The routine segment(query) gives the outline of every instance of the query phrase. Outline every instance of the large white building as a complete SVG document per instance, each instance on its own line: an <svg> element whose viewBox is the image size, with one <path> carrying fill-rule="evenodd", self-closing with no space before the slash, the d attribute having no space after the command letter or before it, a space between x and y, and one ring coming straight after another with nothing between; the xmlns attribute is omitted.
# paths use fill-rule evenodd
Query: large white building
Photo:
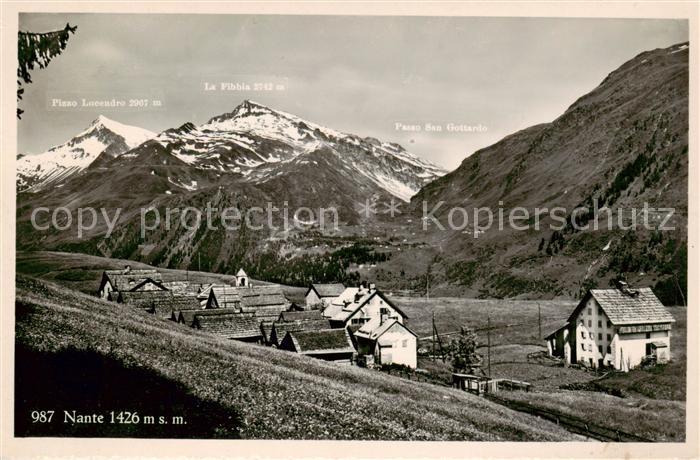
<svg viewBox="0 0 700 460"><path fill-rule="evenodd" d="M646 356L654 356L659 363L668 361L671 356L671 326L675 321L672 315L661 303L650 288L630 289L625 283L621 283L617 289L593 289L586 294L571 314L566 323L545 338L550 355L563 358L567 363L578 363L591 367L599 367L610 366L618 370L627 371L638 366Z"/></svg>

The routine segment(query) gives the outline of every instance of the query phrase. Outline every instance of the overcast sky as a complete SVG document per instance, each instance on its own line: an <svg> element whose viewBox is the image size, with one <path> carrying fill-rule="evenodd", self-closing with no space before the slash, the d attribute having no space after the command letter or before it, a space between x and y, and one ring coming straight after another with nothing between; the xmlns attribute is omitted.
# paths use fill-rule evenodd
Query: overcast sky
<svg viewBox="0 0 700 460"><path fill-rule="evenodd" d="M62 28L68 22L79 27L63 54L53 60L47 68L35 70L20 107L26 111L19 123L19 153L38 153L72 138L101 113L117 121L159 131L190 121L198 124L232 109L244 99L251 99L334 129L402 144L407 149L446 168L453 169L468 155L520 129L557 118L574 100L597 86L607 74L642 51L688 41L688 24L682 20L619 20L583 19L285 16L67 14L21 14L19 30L44 31ZM163 102L160 110L88 109L57 110L48 107L52 98L74 99L146 98ZM204 82L274 83L283 86L271 91L204 91ZM411 125L482 125L482 132L408 132L396 130L396 123Z"/></svg>

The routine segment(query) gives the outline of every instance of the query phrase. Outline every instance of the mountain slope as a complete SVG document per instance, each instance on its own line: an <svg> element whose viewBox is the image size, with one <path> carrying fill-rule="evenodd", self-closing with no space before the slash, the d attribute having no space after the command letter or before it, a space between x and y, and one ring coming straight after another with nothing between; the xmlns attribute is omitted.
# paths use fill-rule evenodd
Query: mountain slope
<svg viewBox="0 0 700 460"><path fill-rule="evenodd" d="M442 281L461 285L467 290L485 295L506 296L528 293L534 296L559 295L576 296L579 289L588 285L606 285L611 278L625 273L632 281L647 284L662 283L661 290L671 288L669 279L675 277L683 284L686 268L684 263L687 228L688 141L688 44L641 53L615 70L595 89L577 100L556 120L517 132L465 159L459 168L424 187L412 200L413 211L420 216L425 201L429 210L444 202L434 214L445 226L450 208L461 207L469 209L469 224L465 229L440 231L433 224L429 237L435 245L451 249L444 256ZM675 208L675 214L666 225L676 227L675 231L655 232L615 228L609 232L607 214L601 214L599 229L578 230L571 223L561 230L551 230L549 224L556 223L546 211L542 216L540 229L535 229L532 217L536 208L564 207L568 222L577 205L593 209L596 202L614 210L613 219L617 224L617 209L624 209L627 227L633 209L641 210L645 203L654 208ZM492 208L495 219L501 207L506 217L505 230L499 230L496 225L475 237L472 208ZM507 214L515 207L528 208L531 218L529 230L519 231L508 227ZM594 224L593 216L583 213L577 219L577 225ZM663 217L653 214L650 221L659 223ZM483 214L480 225L486 225L487 217Z"/></svg>
<svg viewBox="0 0 700 460"><path fill-rule="evenodd" d="M352 183L354 179L406 201L424 185L445 172L440 168L405 151L400 145L343 133L303 120L293 115L246 100L231 112L213 118L201 126L188 123L177 129L166 131L154 139L179 159L200 169L209 169L224 172L241 173L244 179L256 183L264 183L282 175L288 175L284 166L291 162L300 161L306 156L315 152L325 152L330 155L335 154L340 162L348 168L346 181ZM307 164L308 175L313 177L317 164L309 160Z"/></svg>
<svg viewBox="0 0 700 460"><path fill-rule="evenodd" d="M338 132L245 100L231 112L213 118L201 126L189 123L170 129L116 157L102 155L75 177L56 187L20 194L18 201L18 247L25 249L56 249L144 260L150 263L172 267L199 267L200 259L208 270L224 270L240 264L245 257L250 265L258 265L250 259L261 257L272 266L279 265L276 258L283 255L277 242L294 240L301 232L321 230L321 218L327 215L326 231L335 231L334 222L352 234L364 218L358 211L363 203L407 199L422 186L443 173L441 169L408 153L398 145ZM207 204L219 210L233 207L244 213L258 209L279 209L270 226L266 211L243 215L243 228L228 230L224 228L210 229L204 219L196 232L176 223L175 228L158 228L148 232L144 239L140 234L140 210L153 207L164 213L166 209L196 208L205 211ZM120 210L119 220L112 235L105 239L106 222L100 217L95 226L78 237L75 226L65 232L54 229L38 232L30 225L31 212L38 206L66 206L75 212L80 207L106 208L111 215ZM294 215L299 208L309 208L314 214ZM213 218L220 222L218 213Z"/></svg>
<svg viewBox="0 0 700 460"><path fill-rule="evenodd" d="M20 277L17 282L16 321L17 349L25 356L35 358L34 362L18 361L16 375L28 377L18 385L17 429L24 435L50 435L95 436L95 425L27 424L24 409L49 401L55 410L132 410L144 415L184 416L187 426L118 425L104 428L110 436L133 436L272 439L497 440L560 441L577 439L574 435L551 423L513 411L462 391L397 378L357 367L345 367L274 349L220 339L171 322L32 278ZM71 380L72 373L60 368L62 362L96 371L85 376L103 391L75 391L84 387ZM126 397L133 381L142 385ZM125 401L127 406L113 407ZM120 380L108 380L112 375Z"/></svg>
<svg viewBox="0 0 700 460"><path fill-rule="evenodd" d="M89 166L99 157L103 155L109 158L113 158L125 152L154 137L156 134L144 129L119 123L100 115L88 128L63 144L53 147L44 153L33 155L19 155L17 161L17 191L31 190L35 191L58 185Z"/></svg>

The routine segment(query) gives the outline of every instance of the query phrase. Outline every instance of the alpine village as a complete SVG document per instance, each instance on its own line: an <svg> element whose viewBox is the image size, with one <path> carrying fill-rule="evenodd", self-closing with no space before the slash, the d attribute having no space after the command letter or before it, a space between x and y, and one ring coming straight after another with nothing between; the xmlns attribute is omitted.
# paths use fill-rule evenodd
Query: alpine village
<svg viewBox="0 0 700 460"><path fill-rule="evenodd" d="M393 440L676 442L685 440L687 299L688 43L643 52L610 73L594 90L578 99L558 119L519 131L468 156L450 173L405 151L401 145L333 130L249 100L199 126L189 122L156 134L101 117L74 139L45 153L18 157L15 356L15 434L21 436ZM78 238L73 230L35 230L30 223L36 208L75 210L82 206L131 209L202 208L207 204L248 209L272 200L292 206L338 207L340 227L331 235L311 223L256 232L245 226L230 232L197 227L154 230L140 237L138 212L124 211L109 229L100 222ZM641 208L642 201L675 208L674 231L547 229L476 231L471 225L452 232L425 225L421 201L446 203L432 217L444 221L448 207L462 206L466 196L475 207L562 206L571 209L598 201L611 207ZM25 415L42 406L62 411L138 413L140 422L99 426L76 423L34 423ZM367 197L403 205L398 217L359 215L355 206ZM73 156L82 160L66 165L46 160ZM147 423L162 416L169 424Z"/></svg>

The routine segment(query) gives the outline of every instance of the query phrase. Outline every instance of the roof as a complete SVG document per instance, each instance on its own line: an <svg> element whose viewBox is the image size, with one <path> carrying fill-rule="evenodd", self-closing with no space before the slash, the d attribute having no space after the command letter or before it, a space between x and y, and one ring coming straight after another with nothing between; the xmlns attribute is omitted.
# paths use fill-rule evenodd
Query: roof
<svg viewBox="0 0 700 460"><path fill-rule="evenodd" d="M162 275L157 270L153 269L129 270L124 269L120 270L105 270L102 275L105 276L109 279L110 283L115 290L127 290L135 286L148 278L160 282L162 281Z"/></svg>
<svg viewBox="0 0 700 460"><path fill-rule="evenodd" d="M299 321L318 320L323 318L321 312L318 310L306 310L302 311L285 311L279 314L279 321Z"/></svg>
<svg viewBox="0 0 700 460"><path fill-rule="evenodd" d="M291 341L294 345L294 347L298 353L307 354L336 353L355 353L347 331L343 328L338 329L328 329L312 331L299 331L289 332L285 339Z"/></svg>
<svg viewBox="0 0 700 460"><path fill-rule="evenodd" d="M331 283L327 284L313 283L310 287L306 294L307 296L310 290L314 290L319 297L337 297L341 295L346 289L344 285L340 283Z"/></svg>
<svg viewBox="0 0 700 460"><path fill-rule="evenodd" d="M246 277L248 276L245 271L241 268L240 268L236 274L237 277Z"/></svg>
<svg viewBox="0 0 700 460"><path fill-rule="evenodd" d="M570 324L569 322L565 322L565 323L545 336L544 338L547 339L553 336L562 330L568 327Z"/></svg>
<svg viewBox="0 0 700 460"><path fill-rule="evenodd" d="M656 323L668 323L675 322L674 318L653 293L651 288L630 289L623 291L619 289L592 289L587 293L569 318L570 323L589 299L588 295L592 296L603 310L612 324L617 325L647 324Z"/></svg>
<svg viewBox="0 0 700 460"><path fill-rule="evenodd" d="M287 332L297 331L321 330L330 328L330 322L326 319L320 319L316 320L312 320L288 322L273 322L270 332L270 340L279 344L282 340Z"/></svg>
<svg viewBox="0 0 700 460"><path fill-rule="evenodd" d="M198 294L198 298L201 299L206 300L209 296L211 290L214 286L218 286L225 287L229 285L221 284L203 284L200 289L199 293Z"/></svg>
<svg viewBox="0 0 700 460"><path fill-rule="evenodd" d="M230 313L232 314L214 315L208 315L196 314L194 320L194 326L206 332L228 339L238 339L260 337L262 336L259 326L259 321L252 315L241 313Z"/></svg>
<svg viewBox="0 0 700 460"><path fill-rule="evenodd" d="M214 285L210 291L210 296L214 296L219 308L239 308L241 303L241 299L238 288L234 287Z"/></svg>
<svg viewBox="0 0 700 460"><path fill-rule="evenodd" d="M664 348L668 347L668 344L664 342L658 341L654 341L650 344L655 348Z"/></svg>
<svg viewBox="0 0 700 460"><path fill-rule="evenodd" d="M156 300L150 310L153 313L160 316L170 317L173 312L178 312L184 310L191 310L200 308L199 302L194 295L187 296L181 295L173 295L169 298L165 298Z"/></svg>
<svg viewBox="0 0 700 460"><path fill-rule="evenodd" d="M184 310L179 311L177 316L177 320L185 323L186 325L191 326L193 325L195 315L202 315L211 316L231 314L236 313L241 313L236 309L221 309L223 308L215 309L208 309L198 308L200 309Z"/></svg>
<svg viewBox="0 0 700 460"><path fill-rule="evenodd" d="M265 342L269 342L270 338L270 335L273 323L272 321L260 321L260 330L262 334L263 338Z"/></svg>
<svg viewBox="0 0 700 460"><path fill-rule="evenodd" d="M362 326L355 334L357 336L364 337L372 340L376 340L396 325L400 328L417 337L415 333L406 326L395 319L385 321L382 325L379 324L380 320L379 318L375 318Z"/></svg>
<svg viewBox="0 0 700 460"><path fill-rule="evenodd" d="M140 290L138 289L145 285L150 283L156 286L161 290L168 290L164 285L164 284L158 281L151 278L151 277L147 277L140 281L136 284L132 286L130 286L128 290L133 291Z"/></svg>
<svg viewBox="0 0 700 460"><path fill-rule="evenodd" d="M173 296L170 291L152 290L147 291L121 291L118 298L125 304L146 309L152 309L159 302L172 300Z"/></svg>
<svg viewBox="0 0 700 460"><path fill-rule="evenodd" d="M359 310L365 305L374 297L378 295L388 305L398 312L403 318L407 318L407 315L380 291L376 289L367 291L358 299L342 307L340 311L331 316L327 313L328 309L324 310L324 316L328 315L335 321L345 321Z"/></svg>
<svg viewBox="0 0 700 460"><path fill-rule="evenodd" d="M277 305L286 307L279 312L286 311L287 301L283 294L280 286L276 285L268 285L264 286L243 287L237 288L242 301L242 306L245 308L253 308L261 306L270 306Z"/></svg>
<svg viewBox="0 0 700 460"><path fill-rule="evenodd" d="M160 283L167 289L171 291L176 295L188 295L192 294L197 295L200 291L204 285L200 283L196 283L188 281L167 281L167 282Z"/></svg>

